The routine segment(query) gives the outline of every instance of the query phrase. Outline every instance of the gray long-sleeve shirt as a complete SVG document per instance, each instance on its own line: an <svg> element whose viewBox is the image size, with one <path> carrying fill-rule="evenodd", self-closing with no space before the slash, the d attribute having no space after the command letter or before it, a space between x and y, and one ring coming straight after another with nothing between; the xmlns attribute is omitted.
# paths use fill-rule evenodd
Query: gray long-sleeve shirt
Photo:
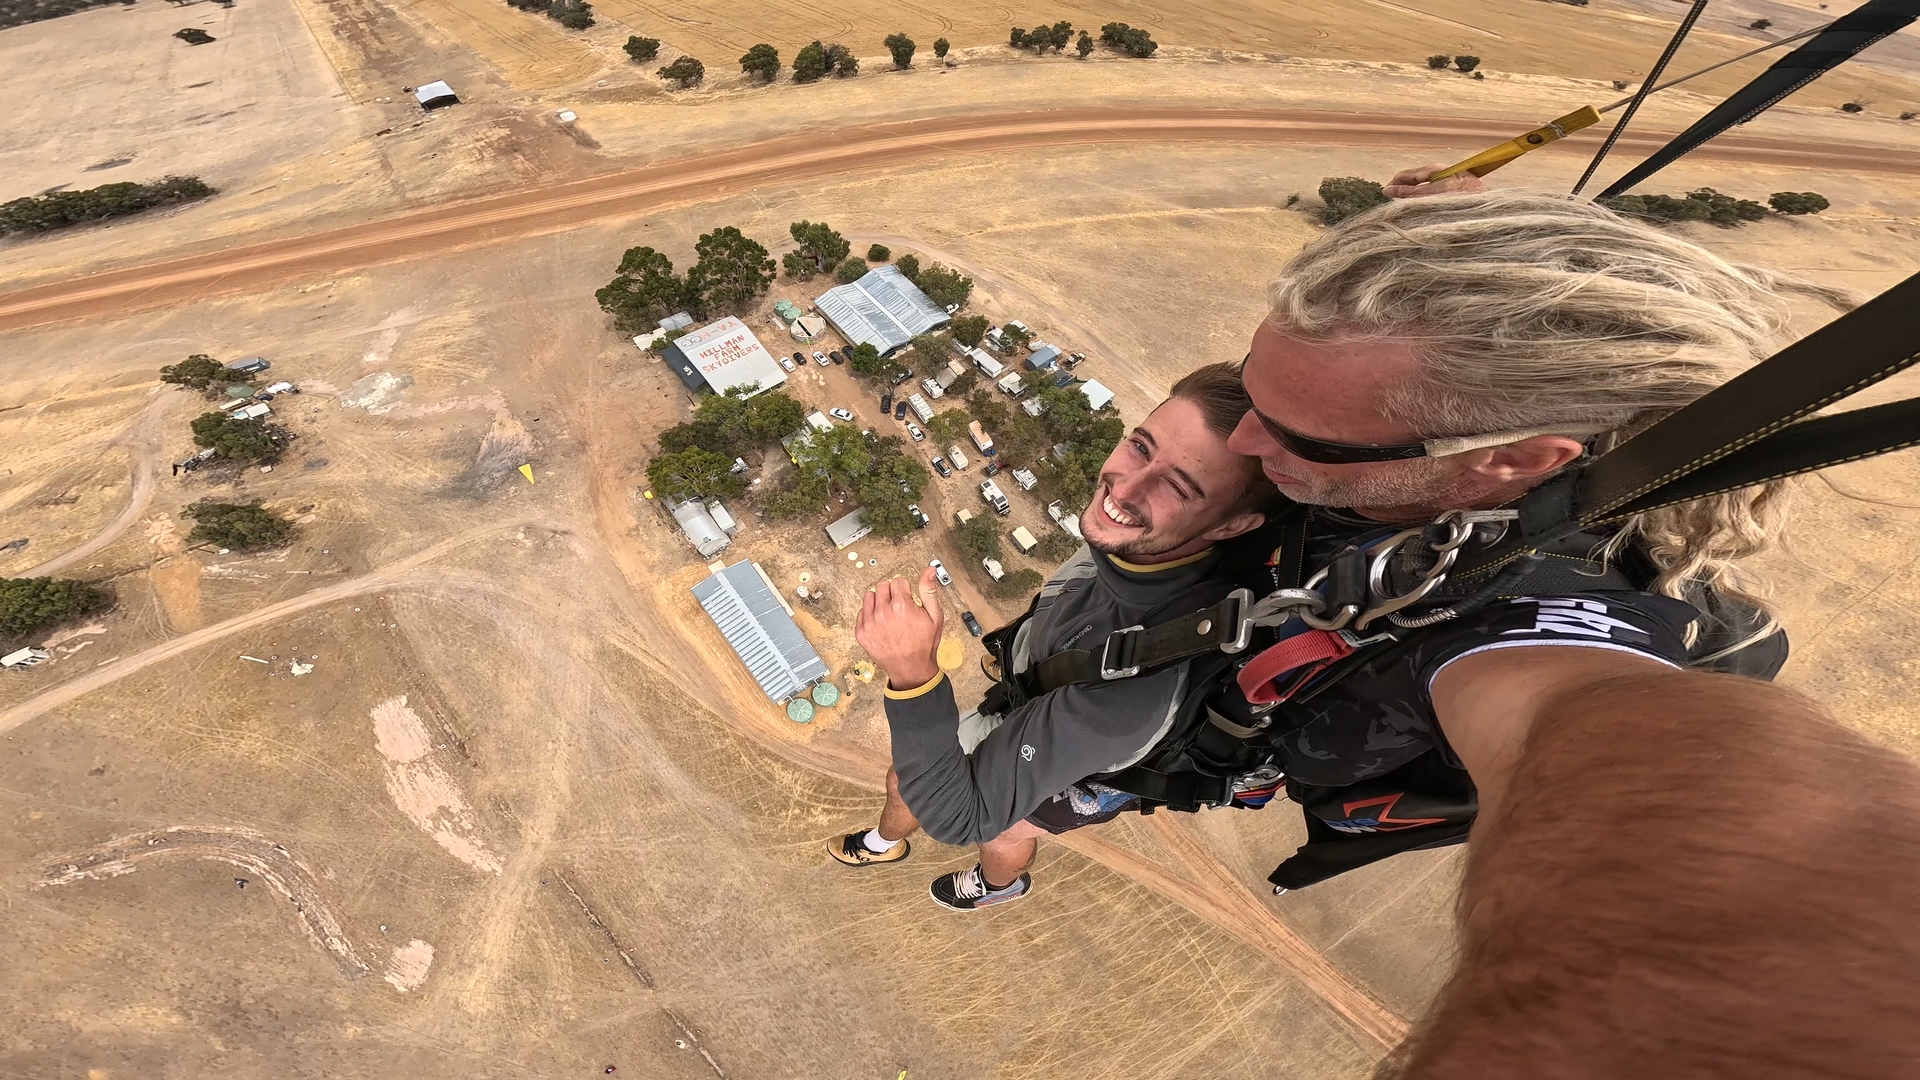
<svg viewBox="0 0 1920 1080"><path fill-rule="evenodd" d="M948 844L973 844L992 839L1077 781L1134 763L1156 744L1169 728L1186 687L1187 666L1178 667L1102 685L1069 685L1018 706L968 755L958 742L959 711L950 682L943 677L917 691L887 691L885 706L891 733L893 759L903 799L929 837ZM1193 610L1219 599L1194 590L1212 577L1218 558L1210 550L1191 562L1139 568L1094 554L1084 547L1048 581L1014 654L1015 670L1022 671L1062 650L1098 648L1111 631L1139 624L1149 612L1185 593L1194 593ZM1157 622L1190 613L1181 609L1164 613Z"/></svg>

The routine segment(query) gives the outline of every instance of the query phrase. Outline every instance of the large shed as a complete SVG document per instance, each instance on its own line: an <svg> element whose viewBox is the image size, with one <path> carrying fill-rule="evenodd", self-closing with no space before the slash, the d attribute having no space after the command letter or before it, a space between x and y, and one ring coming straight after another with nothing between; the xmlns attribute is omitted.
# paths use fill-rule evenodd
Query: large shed
<svg viewBox="0 0 1920 1080"><path fill-rule="evenodd" d="M418 87L415 92L416 101L425 112L459 103L458 97L449 85L443 81L433 81Z"/></svg>
<svg viewBox="0 0 1920 1080"><path fill-rule="evenodd" d="M662 357L692 390L703 384L716 393L724 393L733 388L752 384L757 386L755 393L763 392L785 382L785 371L739 318L730 317L689 332L667 344Z"/></svg>
<svg viewBox="0 0 1920 1080"><path fill-rule="evenodd" d="M949 315L891 264L872 269L856 281L831 289L816 300L816 308L849 342L871 344L884 356L906 346L915 335L926 333L949 322Z"/></svg>
<svg viewBox="0 0 1920 1080"><path fill-rule="evenodd" d="M702 558L710 558L727 548L730 544L730 536L716 521L706 505L697 500L689 500L672 508L671 513L687 538Z"/></svg>
<svg viewBox="0 0 1920 1080"><path fill-rule="evenodd" d="M693 594L770 701L777 704L798 696L828 674L828 667L806 639L792 617L792 613L757 564L744 561L718 571L692 587Z"/></svg>
<svg viewBox="0 0 1920 1080"><path fill-rule="evenodd" d="M862 512L857 509L825 527L830 539L837 549L843 549L856 542L871 532L871 527L864 522Z"/></svg>

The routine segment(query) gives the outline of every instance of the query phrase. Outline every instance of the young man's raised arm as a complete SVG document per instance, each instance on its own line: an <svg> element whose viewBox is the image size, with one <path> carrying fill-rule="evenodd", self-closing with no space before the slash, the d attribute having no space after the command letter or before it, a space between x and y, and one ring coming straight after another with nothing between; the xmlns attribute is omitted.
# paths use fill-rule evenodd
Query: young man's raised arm
<svg viewBox="0 0 1920 1080"><path fill-rule="evenodd" d="M1644 657L1595 649L1532 648L1484 652L1450 663L1433 681L1433 699L1441 725L1483 793L1461 899L1463 934L1459 966L1405 1061L1406 1080L1652 1076L1664 1078L1898 1077L1920 1073L1920 774L1914 763L1841 727L1810 701L1786 689L1747 679L1676 670Z"/></svg>

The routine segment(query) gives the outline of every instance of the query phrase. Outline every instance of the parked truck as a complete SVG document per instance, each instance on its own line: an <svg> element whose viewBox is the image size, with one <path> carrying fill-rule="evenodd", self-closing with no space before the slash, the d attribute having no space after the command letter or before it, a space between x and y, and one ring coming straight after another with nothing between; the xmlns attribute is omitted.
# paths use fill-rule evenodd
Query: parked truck
<svg viewBox="0 0 1920 1080"><path fill-rule="evenodd" d="M1010 396L1017 398L1024 392L1025 387L1020 375L1016 373L1008 373L996 383L999 388Z"/></svg>
<svg viewBox="0 0 1920 1080"><path fill-rule="evenodd" d="M1061 501L1055 500L1048 505L1047 510L1050 517L1059 527L1077 540L1084 540L1078 516L1064 511Z"/></svg>
<svg viewBox="0 0 1920 1080"><path fill-rule="evenodd" d="M1022 468L1014 468L1011 472L1020 489L1024 491L1031 491L1037 484L1037 476L1029 470Z"/></svg>
<svg viewBox="0 0 1920 1080"><path fill-rule="evenodd" d="M923 396L917 393L909 395L908 402L910 407L919 420L924 423L930 421L934 415L934 411Z"/></svg>
<svg viewBox="0 0 1920 1080"><path fill-rule="evenodd" d="M944 396L945 391L934 378L924 378L920 384L927 397L933 399L938 399Z"/></svg>
<svg viewBox="0 0 1920 1080"><path fill-rule="evenodd" d="M1010 514L1010 504L1000 489L993 480L985 480L979 486L980 494L992 507L999 516L1006 516Z"/></svg>
<svg viewBox="0 0 1920 1080"><path fill-rule="evenodd" d="M1004 569L1001 563L990 557L982 559L982 567L993 581L1001 581L1004 576Z"/></svg>
<svg viewBox="0 0 1920 1080"><path fill-rule="evenodd" d="M993 441L985 432L980 422L976 420L969 423L969 431L973 441L982 454L991 458L995 453Z"/></svg>
<svg viewBox="0 0 1920 1080"><path fill-rule="evenodd" d="M948 448L947 457L952 467L956 470L963 470L967 468L968 460L959 444L955 443Z"/></svg>

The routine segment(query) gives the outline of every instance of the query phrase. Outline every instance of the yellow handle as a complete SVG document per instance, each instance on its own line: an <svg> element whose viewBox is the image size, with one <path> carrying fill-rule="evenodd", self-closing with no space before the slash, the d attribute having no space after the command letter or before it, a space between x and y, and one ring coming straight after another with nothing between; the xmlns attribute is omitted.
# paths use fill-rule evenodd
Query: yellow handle
<svg viewBox="0 0 1920 1080"><path fill-rule="evenodd" d="M1439 171L1429 178L1428 182L1443 180L1462 173L1484 176L1526 153L1599 122L1600 114L1589 105L1515 138Z"/></svg>

